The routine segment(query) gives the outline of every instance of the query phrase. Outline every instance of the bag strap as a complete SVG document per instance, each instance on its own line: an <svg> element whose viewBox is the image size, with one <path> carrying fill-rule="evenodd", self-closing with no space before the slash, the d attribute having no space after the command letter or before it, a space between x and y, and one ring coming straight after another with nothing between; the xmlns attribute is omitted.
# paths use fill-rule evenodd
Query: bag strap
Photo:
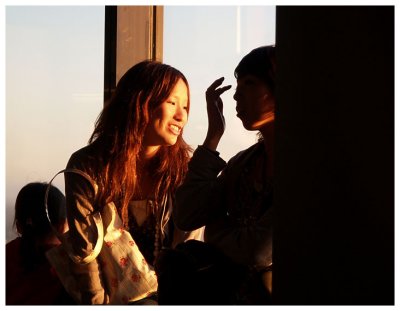
<svg viewBox="0 0 400 311"><path fill-rule="evenodd" d="M84 178L90 183L93 188L95 195L97 195L98 187L91 177L85 172L78 169L71 168L69 169L64 169L55 174L51 180L50 180L46 189L44 201L45 209L47 218L53 231L57 237L66 248L67 252L69 256L75 263L82 264L86 264L94 260L99 254L103 245L104 236L104 232L102 220L100 212L97 212L89 216L93 218L97 231L98 238L96 242L95 246L90 254L83 258L79 256L74 255L71 249L69 244L67 243L65 235L61 234L53 225L50 218L48 208L48 197L51 185L53 181L59 174L64 173L74 173L78 174Z"/></svg>

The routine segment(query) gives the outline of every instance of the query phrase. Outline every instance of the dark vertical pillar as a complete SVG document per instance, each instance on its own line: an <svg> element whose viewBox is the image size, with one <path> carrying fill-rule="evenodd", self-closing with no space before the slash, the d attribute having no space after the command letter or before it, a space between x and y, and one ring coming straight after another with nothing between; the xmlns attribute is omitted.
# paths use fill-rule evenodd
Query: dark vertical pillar
<svg viewBox="0 0 400 311"><path fill-rule="evenodd" d="M107 103L115 89L116 85L116 51L117 29L117 6L105 6L105 32L104 65L104 103Z"/></svg>
<svg viewBox="0 0 400 311"><path fill-rule="evenodd" d="M274 298L276 304L371 304L394 305L394 6L365 7L361 6L331 7L281 7L277 6L277 17L278 100L276 134L276 187L275 202L277 209L274 248Z"/></svg>

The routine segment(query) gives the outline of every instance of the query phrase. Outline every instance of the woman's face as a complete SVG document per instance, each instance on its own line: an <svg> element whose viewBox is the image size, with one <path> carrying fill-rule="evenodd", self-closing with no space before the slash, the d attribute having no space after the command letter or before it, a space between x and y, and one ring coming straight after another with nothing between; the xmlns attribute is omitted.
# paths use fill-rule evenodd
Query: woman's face
<svg viewBox="0 0 400 311"><path fill-rule="evenodd" d="M146 130L143 144L148 147L165 146L174 145L184 126L186 125L188 117L188 91L186 85L182 79L179 79L169 96L167 100L157 107L152 111L149 123Z"/></svg>
<svg viewBox="0 0 400 311"><path fill-rule="evenodd" d="M250 131L259 130L265 125L274 120L275 98L269 89L263 81L254 75L246 75L237 80L237 87L233 97L236 102L237 117L240 118L245 128Z"/></svg>

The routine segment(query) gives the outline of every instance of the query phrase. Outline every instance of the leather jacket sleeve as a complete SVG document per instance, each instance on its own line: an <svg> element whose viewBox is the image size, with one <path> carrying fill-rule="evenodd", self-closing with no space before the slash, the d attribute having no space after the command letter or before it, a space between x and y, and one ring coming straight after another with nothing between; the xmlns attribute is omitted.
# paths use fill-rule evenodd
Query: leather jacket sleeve
<svg viewBox="0 0 400 311"><path fill-rule="evenodd" d="M229 210L231 203L238 199L234 186L240 177L240 171L249 160L251 155L257 147L253 146L246 150L239 153L226 164L223 160L212 152L203 147L199 146L196 150L189 164L189 171L183 184L176 193L177 205L173 215L178 227L185 230L197 228L205 225L205 241L215 246L222 252L237 263L261 269L268 267L272 264L272 208L268 208L259 218L248 220L238 220L231 216Z"/></svg>
<svg viewBox="0 0 400 311"><path fill-rule="evenodd" d="M68 224L69 224L69 238L74 254L85 258L92 251L97 240L97 233L91 220L91 218L87 216L95 211L94 203L95 199L94 190L88 181L79 175L74 173L65 173L65 184ZM97 259L89 263L81 265L73 264L71 268L73 270L82 294L82 304L105 304L108 298L104 290L101 277L101 271ZM75 153L70 159L66 168L76 168L86 172L91 175L87 168L83 165L79 158L79 154Z"/></svg>
<svg viewBox="0 0 400 311"><path fill-rule="evenodd" d="M225 161L205 147L199 146L195 151L189 165L189 169L183 184L177 189L176 196L176 205L173 212L173 218L176 225L179 229L187 231L197 229L207 224L220 214L223 213L220 203L223 184L218 176L221 171L226 165Z"/></svg>

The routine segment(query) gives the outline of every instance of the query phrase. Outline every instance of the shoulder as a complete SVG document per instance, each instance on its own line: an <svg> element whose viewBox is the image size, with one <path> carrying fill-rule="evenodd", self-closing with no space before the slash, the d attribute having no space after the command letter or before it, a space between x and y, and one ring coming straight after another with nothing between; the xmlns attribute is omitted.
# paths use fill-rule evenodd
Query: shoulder
<svg viewBox="0 0 400 311"><path fill-rule="evenodd" d="M96 179L96 176L100 175L103 170L104 165L104 161L102 157L101 151L94 145L90 144L74 152L70 157L66 166L67 169L72 169L70 168L78 169L87 173Z"/></svg>
<svg viewBox="0 0 400 311"><path fill-rule="evenodd" d="M21 237L18 237L13 240L7 243L6 246L6 256L7 262L8 264L9 260L15 260L12 258L18 255L21 242Z"/></svg>
<svg viewBox="0 0 400 311"><path fill-rule="evenodd" d="M11 241L6 244L6 272L7 270L6 277L6 278L8 286L10 282L15 282L14 279L22 276L23 275L23 271L21 267L20 247L21 241L21 237L19 237Z"/></svg>
<svg viewBox="0 0 400 311"><path fill-rule="evenodd" d="M82 171L90 176L90 178L98 184L101 176L103 172L103 162L99 152L92 145L88 145L74 152L70 157L66 166L66 169L76 169ZM81 187L82 185L80 181L83 180L82 177L76 174L68 174L68 183L70 187L74 188L77 186Z"/></svg>
<svg viewBox="0 0 400 311"><path fill-rule="evenodd" d="M239 152L228 161L228 165L230 165L234 164L238 162L245 161L248 159L262 147L262 142L258 142L248 148Z"/></svg>
<svg viewBox="0 0 400 311"><path fill-rule="evenodd" d="M94 157L94 152L90 145L88 145L74 152L70 157L67 166L67 168L77 168L81 169L89 163L91 162Z"/></svg>
<svg viewBox="0 0 400 311"><path fill-rule="evenodd" d="M239 152L229 160L224 170L224 175L227 176L231 176L227 179L231 178L235 179L246 166L252 161L253 157L254 154L262 147L259 142L255 144L246 149Z"/></svg>

